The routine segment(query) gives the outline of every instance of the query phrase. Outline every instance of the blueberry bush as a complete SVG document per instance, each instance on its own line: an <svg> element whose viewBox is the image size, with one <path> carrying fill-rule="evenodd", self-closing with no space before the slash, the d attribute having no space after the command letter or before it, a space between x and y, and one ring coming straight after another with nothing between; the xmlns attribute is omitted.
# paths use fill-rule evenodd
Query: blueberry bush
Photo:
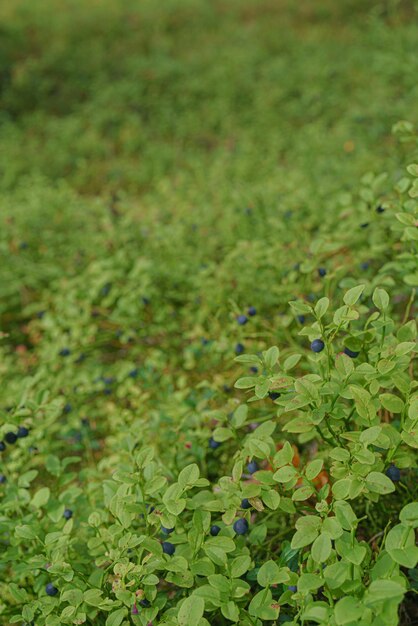
<svg viewBox="0 0 418 626"><path fill-rule="evenodd" d="M307 2L172 0L156 3L5 0L0 9L0 132L3 147L0 160L0 624L131 626L255 626L286 624L290 626L411 626L418 623L418 415L416 295L418 284L418 173L416 11L414 2ZM346 55L335 53L343 41Z"/></svg>

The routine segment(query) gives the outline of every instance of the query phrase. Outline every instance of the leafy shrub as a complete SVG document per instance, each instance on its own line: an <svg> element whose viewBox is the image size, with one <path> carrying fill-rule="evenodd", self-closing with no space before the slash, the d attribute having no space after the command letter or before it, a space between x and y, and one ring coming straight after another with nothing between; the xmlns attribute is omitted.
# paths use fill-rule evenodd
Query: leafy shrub
<svg viewBox="0 0 418 626"><path fill-rule="evenodd" d="M0 236L0 623L57 626L61 624L206 626L279 624L349 626L388 626L413 624L418 580L416 537L418 400L416 379L417 197L417 137L412 123L399 121L389 135L392 120L415 113L416 34L411 3L363 3L235 1L145 3L57 1L1 3L0 74L1 81ZM345 55L334 53L343 40Z"/></svg>

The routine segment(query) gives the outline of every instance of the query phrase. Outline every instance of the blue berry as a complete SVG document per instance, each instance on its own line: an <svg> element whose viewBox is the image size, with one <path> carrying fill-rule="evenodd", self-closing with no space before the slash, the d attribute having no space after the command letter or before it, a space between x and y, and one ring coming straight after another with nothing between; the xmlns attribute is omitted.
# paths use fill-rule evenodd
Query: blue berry
<svg viewBox="0 0 418 626"><path fill-rule="evenodd" d="M241 502L241 508L246 509L250 509L252 505L251 504L247 498L244 498Z"/></svg>
<svg viewBox="0 0 418 626"><path fill-rule="evenodd" d="M245 348L243 344L241 343L237 343L235 347L235 353L238 355L242 354L244 352Z"/></svg>
<svg viewBox="0 0 418 626"><path fill-rule="evenodd" d="M297 315L297 320L300 324L304 324L305 322L305 315L304 315L300 314L302 315Z"/></svg>
<svg viewBox="0 0 418 626"><path fill-rule="evenodd" d="M256 461L252 461L247 464L247 470L249 474L252 474L259 470L258 465Z"/></svg>
<svg viewBox="0 0 418 626"><path fill-rule="evenodd" d="M377 208L376 206L376 212L380 214L384 212L385 210L380 204Z"/></svg>
<svg viewBox="0 0 418 626"><path fill-rule="evenodd" d="M392 465L386 470L386 475L394 482L399 482L401 478L401 474L399 468L397 468L394 464L390 464Z"/></svg>
<svg viewBox="0 0 418 626"><path fill-rule="evenodd" d="M320 339L315 339L311 344L311 350L316 353L317 353L321 352L324 348L325 346L324 342Z"/></svg>
<svg viewBox="0 0 418 626"><path fill-rule="evenodd" d="M162 545L163 553L170 555L173 555L175 551L175 547L172 543L168 542L163 542Z"/></svg>
<svg viewBox="0 0 418 626"><path fill-rule="evenodd" d="M201 340L201 344L204 346L209 344L211 342L206 338L202 338Z"/></svg>
<svg viewBox="0 0 418 626"><path fill-rule="evenodd" d="M72 407L71 403L67 403L64 405L63 412L67 414L67 413L71 412L72 408Z"/></svg>
<svg viewBox="0 0 418 626"><path fill-rule="evenodd" d="M256 374L258 373L258 368L255 366L251 366L250 368L250 372Z"/></svg>
<svg viewBox="0 0 418 626"><path fill-rule="evenodd" d="M18 427L17 436L19 438L24 438L28 436L29 434L29 429L23 426Z"/></svg>
<svg viewBox="0 0 418 626"><path fill-rule="evenodd" d="M168 535L172 533L175 529L173 528L167 528L162 526L161 529L162 533Z"/></svg>
<svg viewBox="0 0 418 626"><path fill-rule="evenodd" d="M274 401L279 398L281 394L278 392L277 392L272 391L268 392L268 397L272 400Z"/></svg>
<svg viewBox="0 0 418 626"><path fill-rule="evenodd" d="M112 286L110 282L107 282L101 289L101 295L104 296L108 295L111 289L111 285Z"/></svg>
<svg viewBox="0 0 418 626"><path fill-rule="evenodd" d="M233 527L234 531L239 535L243 535L247 533L249 528L249 524L245 518L240 518L234 522Z"/></svg>
<svg viewBox="0 0 418 626"><path fill-rule="evenodd" d="M5 475L1 474L0 475L0 484L3 484L7 482L7 479Z"/></svg>
<svg viewBox="0 0 418 626"><path fill-rule="evenodd" d="M324 277L327 273L326 269L322 267L318 268L318 273L320 277Z"/></svg>
<svg viewBox="0 0 418 626"><path fill-rule="evenodd" d="M67 520L72 519L70 518L74 515L73 514L72 510L68 509L65 509L63 515L63 517Z"/></svg>
<svg viewBox="0 0 418 626"><path fill-rule="evenodd" d="M362 223L360 226L362 229L367 228L369 225L369 223Z"/></svg>
<svg viewBox="0 0 418 626"><path fill-rule="evenodd" d="M252 306L248 308L247 312L249 316L255 316L257 312L256 308L253 306Z"/></svg>
<svg viewBox="0 0 418 626"><path fill-rule="evenodd" d="M345 347L344 349L344 353L351 358L357 358L359 354L359 352L350 350L348 347Z"/></svg>
<svg viewBox="0 0 418 626"><path fill-rule="evenodd" d="M70 355L71 353L70 349L66 348L62 348L59 352L59 355L63 357L66 357Z"/></svg>
<svg viewBox="0 0 418 626"><path fill-rule="evenodd" d="M5 439L8 444L14 444L17 440L17 436L16 434L12 432L8 432L5 436Z"/></svg>
<svg viewBox="0 0 418 626"><path fill-rule="evenodd" d="M0 441L0 451L4 451L6 448L6 446L4 442L2 441Z"/></svg>
<svg viewBox="0 0 418 626"><path fill-rule="evenodd" d="M58 590L52 583L48 583L45 588L46 594L50 596L54 596L57 595L58 591Z"/></svg>
<svg viewBox="0 0 418 626"><path fill-rule="evenodd" d="M213 439L213 437L212 436L209 440L209 447L212 449L217 449L221 444L221 442L218 442Z"/></svg>
<svg viewBox="0 0 418 626"><path fill-rule="evenodd" d="M288 590L293 592L294 594L297 590L297 587L294 585L290 585L292 586L288 586Z"/></svg>
<svg viewBox="0 0 418 626"><path fill-rule="evenodd" d="M239 325L245 325L248 321L248 317L245 315L241 314L236 318Z"/></svg>
<svg viewBox="0 0 418 626"><path fill-rule="evenodd" d="M141 299L143 304L146 306L150 304L150 299L146 297L142 297Z"/></svg>
<svg viewBox="0 0 418 626"><path fill-rule="evenodd" d="M363 262L360 264L360 268L365 271L366 270L369 268L369 262L365 261L367 262Z"/></svg>
<svg viewBox="0 0 418 626"><path fill-rule="evenodd" d="M142 599L139 603L141 607L147 608L151 606L151 603L146 599Z"/></svg>
<svg viewBox="0 0 418 626"><path fill-rule="evenodd" d="M136 378L138 376L139 370L138 368L135 368L129 372L128 375L128 376L132 378Z"/></svg>
<svg viewBox="0 0 418 626"><path fill-rule="evenodd" d="M220 533L221 529L218 525L212 525L210 529L210 533L212 536L216 536Z"/></svg>

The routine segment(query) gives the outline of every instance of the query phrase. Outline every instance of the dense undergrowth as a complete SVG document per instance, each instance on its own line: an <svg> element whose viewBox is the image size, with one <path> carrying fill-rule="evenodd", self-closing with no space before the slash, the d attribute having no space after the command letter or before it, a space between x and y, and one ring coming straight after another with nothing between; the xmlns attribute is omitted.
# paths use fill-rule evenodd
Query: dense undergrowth
<svg viewBox="0 0 418 626"><path fill-rule="evenodd" d="M416 625L418 400L416 380L416 290L418 283L417 15L415 2L330 2L169 0L163 3L104 0L95 2L6 0L0 7L0 319L0 624L61 624L206 626L280 624L338 626Z"/></svg>

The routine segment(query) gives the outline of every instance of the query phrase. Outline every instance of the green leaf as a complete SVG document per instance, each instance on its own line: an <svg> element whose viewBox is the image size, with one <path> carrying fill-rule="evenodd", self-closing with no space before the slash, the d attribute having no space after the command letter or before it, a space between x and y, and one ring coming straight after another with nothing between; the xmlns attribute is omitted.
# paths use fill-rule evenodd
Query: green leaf
<svg viewBox="0 0 418 626"><path fill-rule="evenodd" d="M123 607L123 608L118 609L109 614L106 620L106 626L120 626L120 625L126 616L127 614L127 609Z"/></svg>
<svg viewBox="0 0 418 626"><path fill-rule="evenodd" d="M316 459L312 461L306 466L305 473L305 475L308 480L313 480L321 471L323 467L323 460L321 459Z"/></svg>
<svg viewBox="0 0 418 626"><path fill-rule="evenodd" d="M385 602L389 600L394 600L401 601L406 591L405 587L398 582L393 580L381 579L372 582L367 592L365 603L368 606L372 606L377 603Z"/></svg>
<svg viewBox="0 0 418 626"><path fill-rule="evenodd" d="M314 591L318 589L323 585L323 581L322 577L316 574L303 573L300 577L297 584L298 591L305 594Z"/></svg>
<svg viewBox="0 0 418 626"><path fill-rule="evenodd" d="M318 536L318 530L313 528L307 529L299 530L294 534L291 542L291 549L299 549L306 546L311 544Z"/></svg>
<svg viewBox="0 0 418 626"><path fill-rule="evenodd" d="M178 477L178 481L179 485L183 488L192 486L195 482L199 479L200 473L199 467L195 464L191 464L184 468L180 473Z"/></svg>
<svg viewBox="0 0 418 626"><path fill-rule="evenodd" d="M259 570L257 574L257 581L261 587L268 587L274 584L283 583L289 579L289 575L286 568L280 568L273 560L269 560L262 565Z"/></svg>
<svg viewBox="0 0 418 626"><path fill-rule="evenodd" d="M418 502L413 502L404 506L401 511L399 517L401 522L406 525L411 526L414 528L418 527Z"/></svg>
<svg viewBox="0 0 418 626"><path fill-rule="evenodd" d="M273 367L277 362L279 358L279 350L277 346L273 346L263 353L264 361L267 369L272 369Z"/></svg>
<svg viewBox="0 0 418 626"><path fill-rule="evenodd" d="M404 406L404 402L397 396L393 394L389 393L384 393L379 396L379 399L383 407L392 413L402 413Z"/></svg>
<svg viewBox="0 0 418 626"><path fill-rule="evenodd" d="M326 297L321 297L323 298L319 299L315 306L314 311L315 315L317 319L321 319L325 314L327 311L329 307L329 299Z"/></svg>
<svg viewBox="0 0 418 626"><path fill-rule="evenodd" d="M273 621L278 617L280 606L278 603L274 603L273 600L272 595L269 589L263 589L253 597L248 608L249 614L263 620Z"/></svg>
<svg viewBox="0 0 418 626"><path fill-rule="evenodd" d="M31 501L31 504L36 508L41 508L46 505L49 500L50 494L50 490L48 487L44 487L40 489L34 494L34 495Z"/></svg>
<svg viewBox="0 0 418 626"><path fill-rule="evenodd" d="M252 376L250 377L243 377L238 379L235 384L234 387L238 389L248 389L254 387L259 379L259 377Z"/></svg>
<svg viewBox="0 0 418 626"><path fill-rule="evenodd" d="M298 476L298 472L296 468L292 465L289 465L282 467L276 471L273 475L273 479L277 482L282 483L286 483Z"/></svg>
<svg viewBox="0 0 418 626"><path fill-rule="evenodd" d="M338 373L340 374L341 378L345 379L354 371L354 367L353 360L347 354L342 353L337 355L335 362L336 368Z"/></svg>
<svg viewBox="0 0 418 626"><path fill-rule="evenodd" d="M239 621L239 609L237 605L231 600L221 605L221 612L224 617L230 621L235 622Z"/></svg>
<svg viewBox="0 0 418 626"><path fill-rule="evenodd" d="M236 578L240 577L247 572L251 564L251 557L247 555L243 555L235 558L232 562L230 567L231 577Z"/></svg>
<svg viewBox="0 0 418 626"><path fill-rule="evenodd" d="M388 476L382 473L373 471L366 478L366 485L368 489L374 493L382 494L386 494L391 493L395 490L395 486Z"/></svg>
<svg viewBox="0 0 418 626"><path fill-rule="evenodd" d="M372 297L373 302L377 308L381 311L382 311L388 308L389 302L389 296L387 292L383 289L378 287L374 290Z"/></svg>
<svg viewBox="0 0 418 626"><path fill-rule="evenodd" d="M231 421L232 426L236 427L234 428L239 428L244 425L246 421L248 413L248 406L244 404L245 405L240 405L234 412Z"/></svg>
<svg viewBox="0 0 418 626"><path fill-rule="evenodd" d="M293 354L285 359L283 366L283 370L285 371L289 371L298 364L302 356L301 354Z"/></svg>
<svg viewBox="0 0 418 626"><path fill-rule="evenodd" d="M331 553L332 547L331 541L330 537L328 533L322 533L314 540L311 550L312 558L317 562L325 562L329 557Z"/></svg>
<svg viewBox="0 0 418 626"><path fill-rule="evenodd" d="M178 622L179 626L198 626L199 622L203 615L205 606L204 598L194 595L192 595L184 600L179 610L178 615Z"/></svg>
<svg viewBox="0 0 418 626"><path fill-rule="evenodd" d="M335 605L334 612L336 622L338 626L344 626L345 624L349 624L358 620L362 615L364 611L364 607L362 607L358 600L351 596L346 596L348 597L343 598Z"/></svg>
<svg viewBox="0 0 418 626"><path fill-rule="evenodd" d="M345 304L349 305L347 306L352 306L356 304L363 292L365 287L365 285L358 285L348 290L345 294L343 299Z"/></svg>
<svg viewBox="0 0 418 626"><path fill-rule="evenodd" d="M282 449L277 452L276 453L273 460L274 467L278 468L291 463L294 456L294 451L290 443L286 441Z"/></svg>

